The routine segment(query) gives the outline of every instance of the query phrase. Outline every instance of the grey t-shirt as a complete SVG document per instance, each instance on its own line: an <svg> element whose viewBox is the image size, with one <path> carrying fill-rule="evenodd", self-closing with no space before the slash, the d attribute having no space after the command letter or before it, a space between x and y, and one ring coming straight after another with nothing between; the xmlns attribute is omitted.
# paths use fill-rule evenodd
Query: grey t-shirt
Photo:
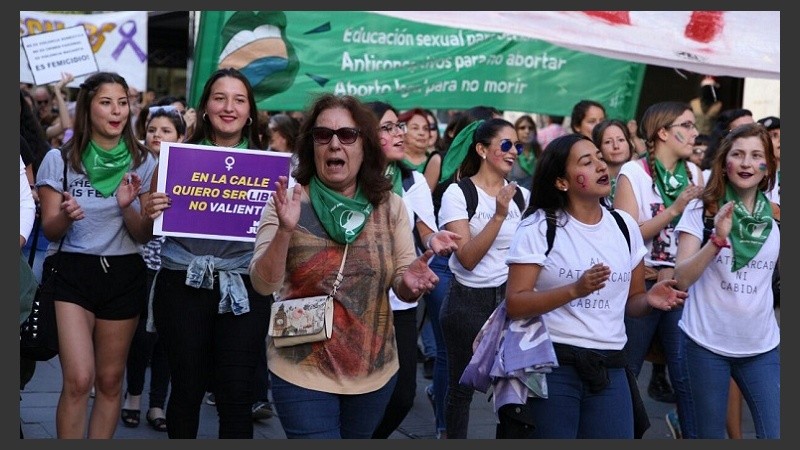
<svg viewBox="0 0 800 450"><path fill-rule="evenodd" d="M93 188L86 174L78 174L69 167L67 177L68 190L84 211L85 216L82 220L74 221L67 231L63 244L62 251L104 256L126 255L139 253L140 245L130 234L124 224L122 210L119 208L115 194L105 198ZM49 186L58 192L63 192L64 161L60 149L52 149L45 156L37 174L36 186ZM140 194L148 192L158 161L150 154L138 168L132 170L142 178ZM56 240L49 243L47 255L57 252L60 240ZM140 208L138 199L134 201L133 207Z"/></svg>

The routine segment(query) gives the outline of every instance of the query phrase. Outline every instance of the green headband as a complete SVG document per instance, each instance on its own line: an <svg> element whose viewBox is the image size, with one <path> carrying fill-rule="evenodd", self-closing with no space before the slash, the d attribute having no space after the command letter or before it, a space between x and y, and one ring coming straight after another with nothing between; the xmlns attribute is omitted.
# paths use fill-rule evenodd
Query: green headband
<svg viewBox="0 0 800 450"><path fill-rule="evenodd" d="M445 180L454 174L466 156L474 138L474 133L478 126L484 122L484 120L478 120L471 123L461 130L455 137L446 153L442 163L442 167L440 175L440 182Z"/></svg>

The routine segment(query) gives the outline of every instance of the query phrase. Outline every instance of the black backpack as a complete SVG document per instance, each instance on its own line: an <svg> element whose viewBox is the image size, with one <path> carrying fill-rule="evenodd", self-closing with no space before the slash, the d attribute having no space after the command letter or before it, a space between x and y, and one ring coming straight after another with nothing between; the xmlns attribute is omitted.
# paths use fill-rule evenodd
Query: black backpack
<svg viewBox="0 0 800 450"><path fill-rule="evenodd" d="M546 216L547 230L546 228L547 249L545 253L545 256L549 255L554 242L556 226L556 218L554 212L547 211ZM631 247L630 236L628 228L624 220L618 212L612 208L607 208L613 216L625 238L627 242L629 251L630 253Z"/></svg>

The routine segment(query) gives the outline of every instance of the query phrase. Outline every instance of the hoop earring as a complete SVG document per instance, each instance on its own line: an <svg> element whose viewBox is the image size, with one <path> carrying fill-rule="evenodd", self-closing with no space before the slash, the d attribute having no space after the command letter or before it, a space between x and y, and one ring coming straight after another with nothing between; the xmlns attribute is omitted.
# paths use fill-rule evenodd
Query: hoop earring
<svg viewBox="0 0 800 450"><path fill-rule="evenodd" d="M252 117L248 117L248 119L247 126L248 126L252 125L253 121Z"/></svg>
<svg viewBox="0 0 800 450"><path fill-rule="evenodd" d="M207 115L208 114L204 112L202 116L203 122L208 121Z"/></svg>

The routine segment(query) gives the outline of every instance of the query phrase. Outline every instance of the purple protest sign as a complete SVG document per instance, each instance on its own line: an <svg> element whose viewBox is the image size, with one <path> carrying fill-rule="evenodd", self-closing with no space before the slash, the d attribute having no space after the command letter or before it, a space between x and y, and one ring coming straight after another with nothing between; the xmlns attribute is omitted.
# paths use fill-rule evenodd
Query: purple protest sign
<svg viewBox="0 0 800 450"><path fill-rule="evenodd" d="M173 203L154 223L154 234L161 235L240 241L254 241L258 222L266 202L273 193L278 176L289 176L290 170L291 154L268 151L225 148L211 146L176 143L161 143L157 191L168 193Z"/></svg>

